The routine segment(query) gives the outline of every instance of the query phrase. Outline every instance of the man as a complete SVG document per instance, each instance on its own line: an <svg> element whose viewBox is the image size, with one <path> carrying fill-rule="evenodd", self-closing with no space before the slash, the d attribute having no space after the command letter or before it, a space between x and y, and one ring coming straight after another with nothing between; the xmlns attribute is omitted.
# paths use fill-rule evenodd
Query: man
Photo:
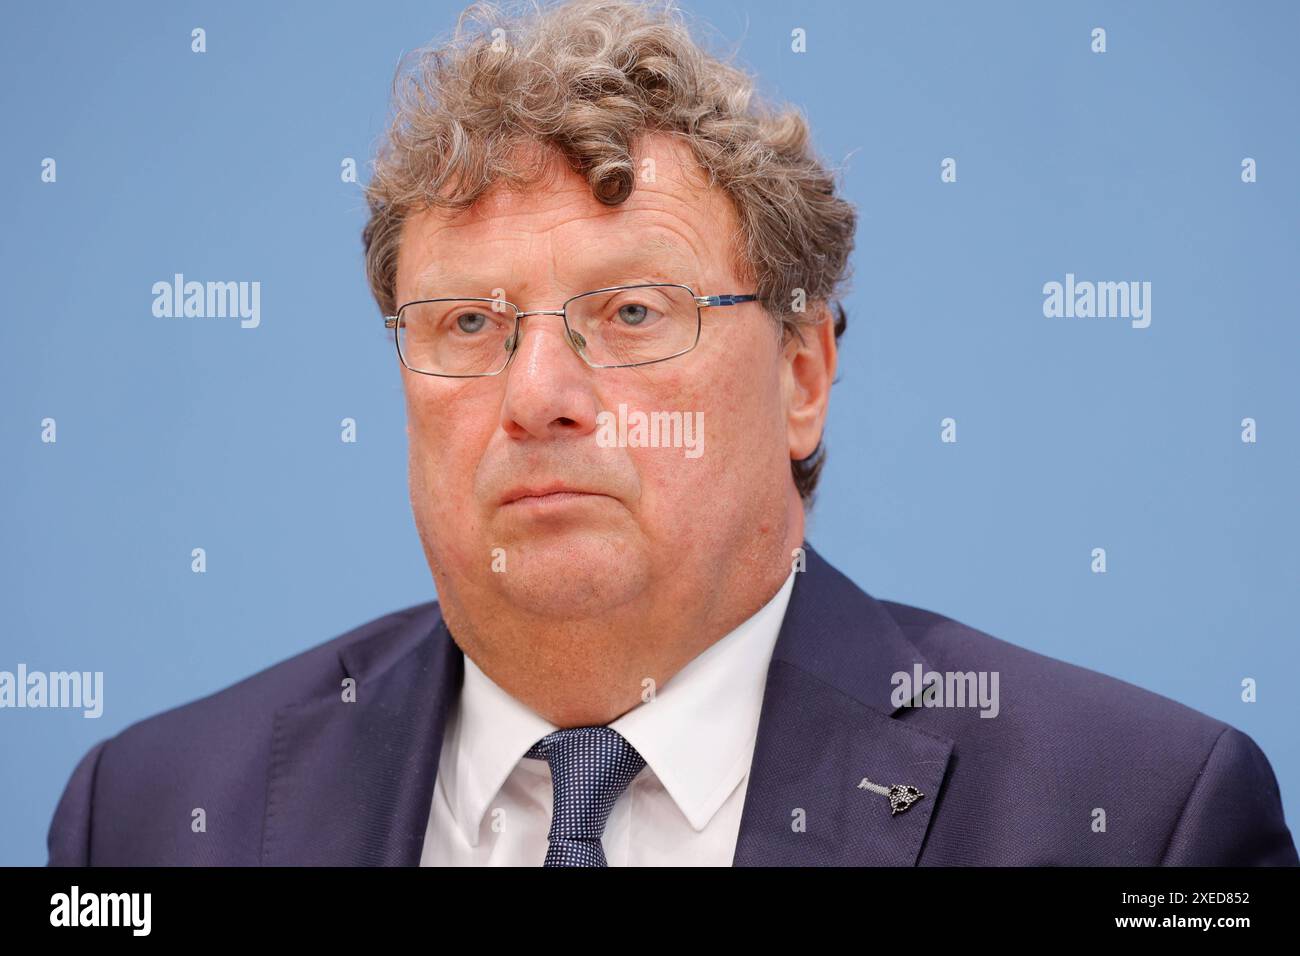
<svg viewBox="0 0 1300 956"><path fill-rule="evenodd" d="M835 304L851 249L856 216L813 155L802 120L752 103L745 75L701 52L673 18L620 0L571 3L518 22L487 18L482 38L463 32L440 54L417 57L369 188L372 215L365 234L370 283L395 339L407 404L411 506L440 599L381 618L211 696L141 722L90 750L72 775L49 832L51 864L755 865L1296 864L1270 764L1247 735L1168 699L1005 643L938 614L870 597L825 562L803 538L844 317Z"/></svg>

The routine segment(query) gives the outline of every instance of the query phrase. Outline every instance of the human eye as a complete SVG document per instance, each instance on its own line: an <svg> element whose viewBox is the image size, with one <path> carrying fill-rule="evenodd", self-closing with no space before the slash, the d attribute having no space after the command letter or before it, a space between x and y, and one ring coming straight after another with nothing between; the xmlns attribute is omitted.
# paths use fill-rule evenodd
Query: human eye
<svg viewBox="0 0 1300 956"><path fill-rule="evenodd" d="M659 294L646 290L638 290L612 297L605 310L607 323L615 329L621 331L634 331L653 327L665 318L667 305Z"/></svg>
<svg viewBox="0 0 1300 956"><path fill-rule="evenodd" d="M479 306L453 308L447 313L442 324L445 334L461 337L478 337L498 331L504 327L502 316L496 315L490 310Z"/></svg>

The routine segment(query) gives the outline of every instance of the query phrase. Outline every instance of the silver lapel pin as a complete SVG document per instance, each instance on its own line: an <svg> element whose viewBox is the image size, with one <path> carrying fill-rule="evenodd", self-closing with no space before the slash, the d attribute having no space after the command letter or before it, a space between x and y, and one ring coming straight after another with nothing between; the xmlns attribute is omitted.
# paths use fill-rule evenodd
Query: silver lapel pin
<svg viewBox="0 0 1300 956"><path fill-rule="evenodd" d="M888 797L892 811L891 815L895 815L906 810L925 795L916 788L908 785L884 786L870 782L868 778L864 777L858 787Z"/></svg>

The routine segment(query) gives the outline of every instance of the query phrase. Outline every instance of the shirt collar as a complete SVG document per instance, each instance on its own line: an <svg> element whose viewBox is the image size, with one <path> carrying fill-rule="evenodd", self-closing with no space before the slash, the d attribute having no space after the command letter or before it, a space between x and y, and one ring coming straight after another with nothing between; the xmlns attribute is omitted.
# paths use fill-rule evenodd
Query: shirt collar
<svg viewBox="0 0 1300 956"><path fill-rule="evenodd" d="M793 570L777 593L759 611L694 658L647 700L610 723L643 757L695 831L701 832L747 773L750 766L769 663L795 579ZM540 738L558 728L501 689L465 655L463 685L455 713L447 728L448 740L443 752L455 755L454 769L445 779L448 800L459 828L470 845L477 845L483 815L525 753Z"/></svg>

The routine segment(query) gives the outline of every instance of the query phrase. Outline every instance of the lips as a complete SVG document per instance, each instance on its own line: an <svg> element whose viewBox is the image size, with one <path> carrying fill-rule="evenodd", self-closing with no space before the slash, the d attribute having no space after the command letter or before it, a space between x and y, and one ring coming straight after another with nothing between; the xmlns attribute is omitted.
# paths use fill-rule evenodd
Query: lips
<svg viewBox="0 0 1300 956"><path fill-rule="evenodd" d="M502 506L518 503L547 500L558 501L585 495L600 495L601 493L561 482L554 482L524 486L520 486L507 491L502 497L500 502Z"/></svg>

